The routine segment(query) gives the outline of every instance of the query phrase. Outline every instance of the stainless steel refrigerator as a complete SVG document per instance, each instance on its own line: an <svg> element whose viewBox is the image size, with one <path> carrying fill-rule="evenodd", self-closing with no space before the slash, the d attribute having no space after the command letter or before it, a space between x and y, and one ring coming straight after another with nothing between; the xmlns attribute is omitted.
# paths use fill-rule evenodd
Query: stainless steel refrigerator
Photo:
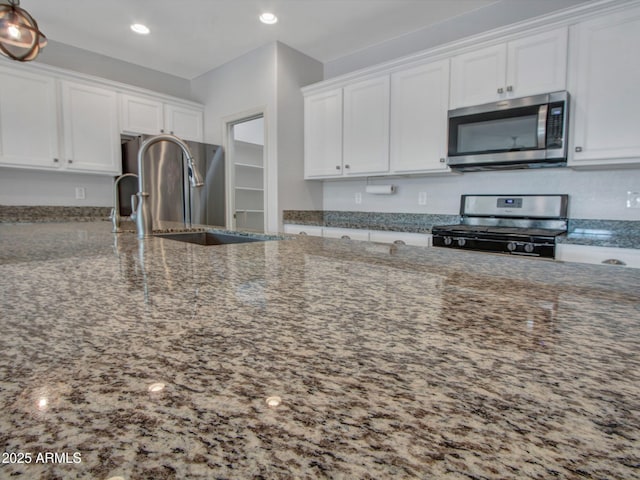
<svg viewBox="0 0 640 480"><path fill-rule="evenodd" d="M149 193L149 204L153 221L152 228L157 230L159 221L170 221L189 224L187 204L191 206L191 223L216 226L225 226L225 170L223 150L220 146L187 141L194 158L194 162L206 182L202 187L192 188L189 183L186 162L182 161L182 150L174 144L163 141L151 146L144 157L145 173L145 191ZM143 141L150 136L122 136L122 173L138 173L138 152ZM123 178L119 185L120 215L127 216L131 214L131 196L138 191L137 177Z"/></svg>

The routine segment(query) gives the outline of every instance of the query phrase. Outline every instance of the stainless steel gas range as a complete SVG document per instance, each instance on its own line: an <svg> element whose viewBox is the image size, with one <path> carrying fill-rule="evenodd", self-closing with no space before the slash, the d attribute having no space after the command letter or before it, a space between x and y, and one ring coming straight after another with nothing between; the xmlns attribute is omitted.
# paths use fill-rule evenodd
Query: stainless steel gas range
<svg viewBox="0 0 640 480"><path fill-rule="evenodd" d="M555 258L556 237L567 232L567 215L568 195L462 195L460 211L461 224L433 226L432 230L434 246L546 258Z"/></svg>

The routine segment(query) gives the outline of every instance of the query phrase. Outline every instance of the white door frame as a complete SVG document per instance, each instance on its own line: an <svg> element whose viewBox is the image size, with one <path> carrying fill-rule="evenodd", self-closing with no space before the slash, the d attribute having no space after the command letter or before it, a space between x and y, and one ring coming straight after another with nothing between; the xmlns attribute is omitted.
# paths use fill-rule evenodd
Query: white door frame
<svg viewBox="0 0 640 480"><path fill-rule="evenodd" d="M223 146L225 154L225 167L226 203L227 207L226 218L226 228L233 231L236 227L234 216L235 210L235 172L233 162L233 126L255 118L262 117L264 122L263 173L264 196L263 205L264 210L263 221L263 231L267 232L269 213L269 204L267 200L269 197L267 187L268 158L267 115L267 107L263 106L241 112L222 118L223 128Z"/></svg>

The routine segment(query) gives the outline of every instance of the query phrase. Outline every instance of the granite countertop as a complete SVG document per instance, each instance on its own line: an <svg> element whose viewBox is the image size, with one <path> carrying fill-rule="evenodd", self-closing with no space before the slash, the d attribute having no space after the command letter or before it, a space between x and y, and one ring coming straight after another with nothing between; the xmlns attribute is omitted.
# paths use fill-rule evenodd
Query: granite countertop
<svg viewBox="0 0 640 480"><path fill-rule="evenodd" d="M139 241L133 233L111 234L109 222L0 225L0 441L4 453L0 478L57 479L317 479L640 479L640 271L471 252L302 237L285 240L205 247L155 237ZM26 454L31 454L31 463L15 463Z"/></svg>
<svg viewBox="0 0 640 480"><path fill-rule="evenodd" d="M329 227L424 233L431 233L432 226L439 225L459 224L461 217L457 215L376 212L325 211L284 210L284 222L292 224L313 225ZM558 243L593 246L640 249L640 221L603 220L593 219L568 219L567 234L557 237Z"/></svg>

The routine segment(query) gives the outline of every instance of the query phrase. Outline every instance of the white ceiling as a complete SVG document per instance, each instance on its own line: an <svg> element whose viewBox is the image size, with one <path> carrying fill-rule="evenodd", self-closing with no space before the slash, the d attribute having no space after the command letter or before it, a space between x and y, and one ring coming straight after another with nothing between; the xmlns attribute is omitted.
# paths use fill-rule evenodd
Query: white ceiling
<svg viewBox="0 0 640 480"><path fill-rule="evenodd" d="M399 36L491 4L498 0L106 0L22 0L21 6L35 18L44 34L50 39L187 79L191 79L265 44L278 40L324 63ZM278 16L280 22L271 26L260 23L257 16L264 11L271 11ZM133 23L143 23L151 29L151 35L143 36L132 33L129 27Z"/></svg>
<svg viewBox="0 0 640 480"><path fill-rule="evenodd" d="M502 4L512 9L530 1L549 11L558 0L22 0L21 6L35 18L44 34L52 40L187 79L192 79L250 51L276 40L280 41L324 63L337 59L364 49L493 4ZM278 15L279 22L272 26L259 23L258 16L267 10ZM140 36L130 30L131 23L143 23L151 29L150 35ZM562 0L575 3L589 0Z"/></svg>

